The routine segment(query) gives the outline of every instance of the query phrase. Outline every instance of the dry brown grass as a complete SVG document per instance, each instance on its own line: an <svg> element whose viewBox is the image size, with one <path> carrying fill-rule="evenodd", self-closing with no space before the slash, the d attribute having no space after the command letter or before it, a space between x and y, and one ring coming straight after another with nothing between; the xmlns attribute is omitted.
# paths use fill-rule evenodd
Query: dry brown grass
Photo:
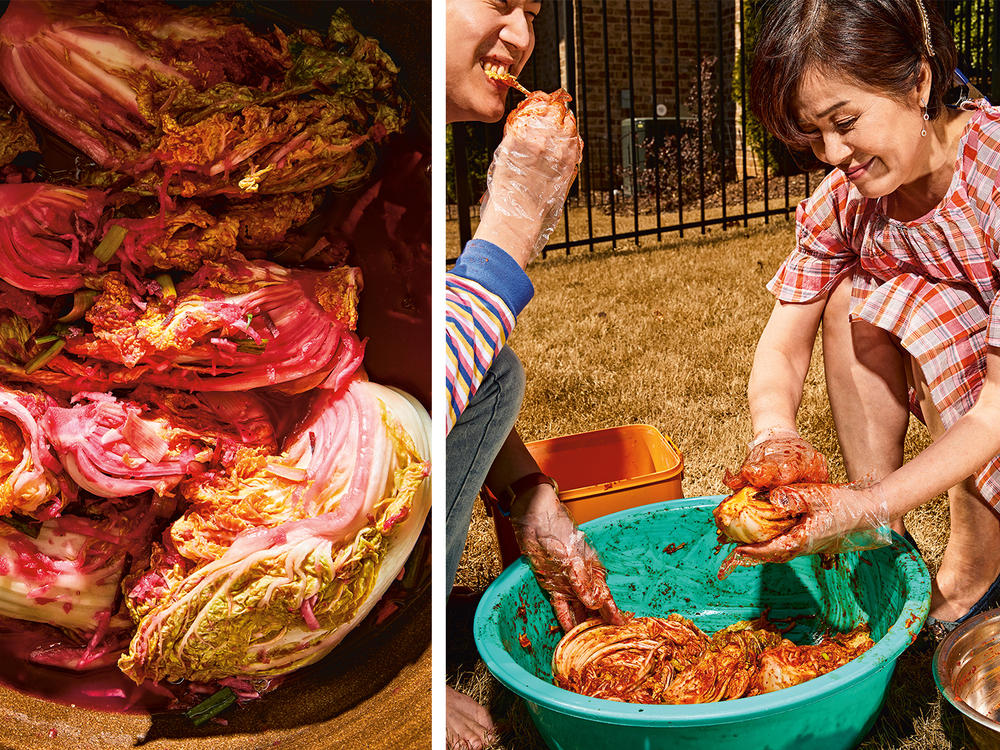
<svg viewBox="0 0 1000 750"><path fill-rule="evenodd" d="M578 255L536 263L529 271L538 293L520 319L511 343L525 365L528 387L518 426L526 441L629 423L649 423L671 437L684 453L684 496L719 495L723 470L742 460L750 428L745 392L754 347L774 300L763 287L793 242L792 224L782 220L771 226L720 232L646 249ZM867 750L894 748L926 750L972 746L955 712L949 708L943 716L929 667L934 644L921 638L901 657L882 716L861 747ZM449 608L449 682L483 700L506 730L501 747L519 750L544 747L522 705L492 679L471 648L469 613L454 605ZM830 457L835 479L843 479L844 471L825 393L821 353L817 348L806 385L799 421L801 433ZM475 516L458 582L480 591L500 572L488 519L480 509ZM907 522L932 570L937 567L947 536L947 507L942 497L907 516ZM907 441L908 456L927 445L924 429L913 421Z"/></svg>

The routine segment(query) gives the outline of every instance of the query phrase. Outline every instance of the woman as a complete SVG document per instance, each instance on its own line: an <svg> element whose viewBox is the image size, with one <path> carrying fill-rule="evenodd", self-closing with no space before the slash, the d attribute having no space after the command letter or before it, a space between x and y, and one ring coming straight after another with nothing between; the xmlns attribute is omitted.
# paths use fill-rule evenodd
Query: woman
<svg viewBox="0 0 1000 750"><path fill-rule="evenodd" d="M528 127L509 127L491 165L488 192L475 235L447 279L446 308L447 387L449 398L446 480L446 563L449 594L464 546L474 502L484 482L501 501L502 512L509 513L518 540L550 598L560 624L567 630L593 610L613 622L622 622L595 554L559 499L554 481L543 474L513 428L523 395L524 375L517 357L504 345L518 315L535 293L524 269L552 232L579 162L581 145L572 116L566 116L564 107L541 104ZM531 0L449 0L447 6L446 115L449 123L469 120L493 122L503 117L508 86L486 75L487 68L518 75L534 47L533 22L542 4ZM482 749L496 734L488 711L468 697L448 687L446 694L448 748Z"/></svg>
<svg viewBox="0 0 1000 750"><path fill-rule="evenodd" d="M952 532L932 589L931 624L946 629L1000 602L1000 457L1000 309L994 304L1000 284L1000 203L997 199L997 167L1000 162L1000 111L981 100L948 107L957 55L949 32L930 0L851 0L780 0L772 5L757 46L751 80L752 108L768 129L792 148L809 148L818 159L835 168L796 213L797 245L768 286L778 300L758 344L748 390L754 434L754 460L785 446L806 454L814 449L798 437L794 423L812 347L821 321L829 400L850 480L877 479L862 486L775 490L771 499L805 514L800 524L771 542L739 548L738 553L760 560L784 560L799 554L841 548L852 533L873 530L890 523L901 533L903 513L948 490ZM934 443L904 466L902 449L910 405L927 426Z"/></svg>

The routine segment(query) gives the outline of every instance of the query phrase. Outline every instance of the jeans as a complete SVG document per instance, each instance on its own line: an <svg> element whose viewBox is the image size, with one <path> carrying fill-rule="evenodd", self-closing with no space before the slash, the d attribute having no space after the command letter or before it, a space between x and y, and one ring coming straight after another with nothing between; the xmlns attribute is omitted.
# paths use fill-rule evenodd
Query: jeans
<svg viewBox="0 0 1000 750"><path fill-rule="evenodd" d="M508 347L504 347L497 355L475 394L452 428L446 439L446 569L449 595L466 542L474 503L497 454L514 426L523 399L525 380L523 368L517 357Z"/></svg>

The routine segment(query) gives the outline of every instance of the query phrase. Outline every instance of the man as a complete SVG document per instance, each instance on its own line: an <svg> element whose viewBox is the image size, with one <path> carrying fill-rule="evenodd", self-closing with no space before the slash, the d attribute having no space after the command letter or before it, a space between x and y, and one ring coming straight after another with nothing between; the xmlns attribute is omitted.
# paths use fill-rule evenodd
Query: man
<svg viewBox="0 0 1000 750"><path fill-rule="evenodd" d="M449 396L446 480L447 572L450 591L467 536L474 500L484 482L500 500L502 512L509 513L517 537L565 630L596 610L612 623L621 621L597 558L558 497L554 481L542 474L513 427L524 391L524 374L518 359L504 344L517 318L535 291L523 269L552 232L579 162L581 145L573 118L560 117L556 107L542 108L525 127L509 128L491 164L487 193L476 232L447 279L447 384ZM504 115L508 86L485 75L487 69L518 75L534 47L533 23L542 6L535 0L447 0L446 121L496 121ZM487 711L467 696L447 688L447 735L449 748L483 748L494 738L494 726Z"/></svg>

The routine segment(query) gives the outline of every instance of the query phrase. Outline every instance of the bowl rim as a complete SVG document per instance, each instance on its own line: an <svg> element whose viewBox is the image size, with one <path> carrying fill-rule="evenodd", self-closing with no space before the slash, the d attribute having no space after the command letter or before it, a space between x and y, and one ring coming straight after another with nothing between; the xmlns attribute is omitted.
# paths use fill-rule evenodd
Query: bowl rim
<svg viewBox="0 0 1000 750"><path fill-rule="evenodd" d="M972 721L981 726L994 732L1000 731L1000 724L972 707L956 694L950 685L944 685L942 665L946 653L966 634L988 619L1000 619L1000 608L994 608L980 613L961 623L943 638L936 648L931 661L931 671L938 690L951 706L960 712L967 719Z"/></svg>
<svg viewBox="0 0 1000 750"><path fill-rule="evenodd" d="M491 674L509 689L527 701L555 712L597 722L630 725L662 725L691 726L744 721L755 716L773 716L817 699L835 694L849 688L855 679L869 677L887 667L894 668L896 659L911 644L922 627L930 608L930 576L919 551L901 536L893 532L894 545L910 553L903 556L903 565L916 575L910 576L911 586L901 612L885 634L871 649L842 667L798 685L771 693L728 701L690 705L652 705L625 703L581 695L558 687L529 672L518 664L499 643L489 637L495 605L500 593L522 577L532 574L523 556L505 570L485 591L477 608L474 621L474 641ZM666 509L692 509L717 505L726 495L716 495L665 501L624 510L581 524L582 530Z"/></svg>

